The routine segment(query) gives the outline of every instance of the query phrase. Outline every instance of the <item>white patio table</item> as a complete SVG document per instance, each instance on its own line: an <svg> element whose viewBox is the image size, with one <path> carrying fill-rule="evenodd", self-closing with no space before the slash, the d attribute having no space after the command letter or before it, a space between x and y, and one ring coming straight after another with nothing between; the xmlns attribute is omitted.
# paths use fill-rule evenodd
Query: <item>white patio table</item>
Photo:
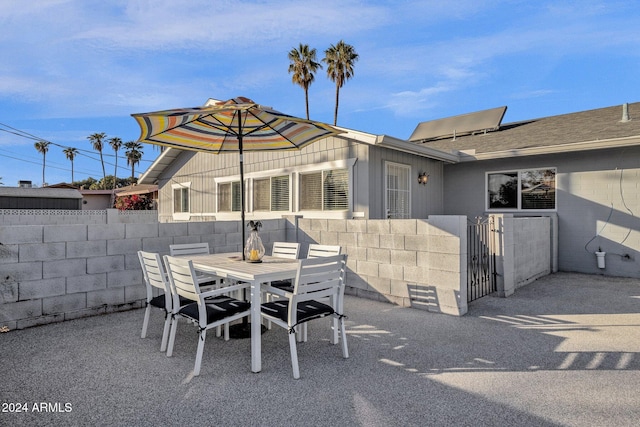
<svg viewBox="0 0 640 427"><path fill-rule="evenodd" d="M261 371L261 295L260 284L278 280L292 279L296 275L298 263L296 259L287 259L268 256L264 256L261 263L253 263L242 260L241 254L235 253L224 253L220 254L198 255L186 255L182 257L192 260L194 269L223 277L251 283L251 294L250 298L251 306L251 370L256 373Z"/></svg>

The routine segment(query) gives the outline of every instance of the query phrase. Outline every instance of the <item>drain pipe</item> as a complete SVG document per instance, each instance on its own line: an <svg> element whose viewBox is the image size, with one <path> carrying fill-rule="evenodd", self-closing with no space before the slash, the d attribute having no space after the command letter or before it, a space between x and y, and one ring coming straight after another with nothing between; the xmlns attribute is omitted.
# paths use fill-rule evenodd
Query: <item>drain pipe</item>
<svg viewBox="0 0 640 427"><path fill-rule="evenodd" d="M598 268L603 269L605 268L605 258L606 252L603 252L600 247L595 253L597 260L597 262Z"/></svg>

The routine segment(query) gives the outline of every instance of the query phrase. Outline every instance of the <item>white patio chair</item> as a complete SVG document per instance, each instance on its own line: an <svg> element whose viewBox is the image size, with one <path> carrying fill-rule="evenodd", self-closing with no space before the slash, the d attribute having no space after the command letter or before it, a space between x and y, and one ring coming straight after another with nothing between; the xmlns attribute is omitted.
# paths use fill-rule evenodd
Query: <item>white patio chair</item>
<svg viewBox="0 0 640 427"><path fill-rule="evenodd" d="M295 380L300 377L295 334L298 328L310 321L327 316L331 316L337 319L340 325L340 340L344 359L349 357L344 321L343 305L344 291L344 282L347 256L343 254L329 257L309 258L300 260L296 277L293 284L294 289L292 293L287 292L285 298L261 304L262 317L289 331L289 343L293 373ZM328 298L327 304L318 300ZM331 342L336 345L336 340L332 337Z"/></svg>
<svg viewBox="0 0 640 427"><path fill-rule="evenodd" d="M173 301L169 281L162 265L160 254L141 251L137 251L143 274L143 279L146 289L146 305L141 336L142 339L146 337L150 315L151 307L161 308L165 313L165 319L160 351L166 351L167 343L170 328L172 307ZM155 297L154 293L159 293Z"/></svg>
<svg viewBox="0 0 640 427"><path fill-rule="evenodd" d="M274 295L281 298L286 297L286 294L293 292L293 285L291 280L284 280L273 282L263 287L263 291L267 294L267 300L272 300ZM339 255L341 252L341 246L337 245L331 245L309 244L307 255L307 259ZM306 325L303 325L298 335L297 334L298 340L306 342L308 338L308 333ZM270 329L270 324L267 325ZM337 327L337 321L335 326Z"/></svg>
<svg viewBox="0 0 640 427"><path fill-rule="evenodd" d="M207 330L220 326L224 326L224 337L225 341L229 340L229 322L245 317L250 315L250 303L232 298L226 295L230 292L242 290L251 286L247 283L239 283L222 288L205 291L201 290L192 262L189 260L168 256L163 257L168 274L174 303L172 314L174 318L172 322L167 351L167 357L171 357L173 353L178 318L182 317L198 326L199 330L199 338L193 375L199 375ZM176 309L176 302L180 296L193 302Z"/></svg>
<svg viewBox="0 0 640 427"><path fill-rule="evenodd" d="M170 256L202 255L206 255L210 254L209 244L207 242L202 243L173 244L169 246ZM212 287L219 287L223 285L223 278L211 274L207 274L200 272L197 273L198 280L201 286Z"/></svg>

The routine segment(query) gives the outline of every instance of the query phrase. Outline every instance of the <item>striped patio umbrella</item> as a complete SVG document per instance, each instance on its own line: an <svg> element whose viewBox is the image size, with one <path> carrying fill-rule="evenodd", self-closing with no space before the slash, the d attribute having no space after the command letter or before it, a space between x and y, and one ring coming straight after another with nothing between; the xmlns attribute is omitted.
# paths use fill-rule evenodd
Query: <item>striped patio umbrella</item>
<svg viewBox="0 0 640 427"><path fill-rule="evenodd" d="M323 123L311 121L283 114L268 107L262 106L247 98L240 97L208 106L160 111L147 113L133 114L141 129L139 142L171 147L179 149L213 153L239 152L241 195L242 240L245 245L245 198L243 160L243 151L297 150L317 140L339 134L343 132Z"/></svg>

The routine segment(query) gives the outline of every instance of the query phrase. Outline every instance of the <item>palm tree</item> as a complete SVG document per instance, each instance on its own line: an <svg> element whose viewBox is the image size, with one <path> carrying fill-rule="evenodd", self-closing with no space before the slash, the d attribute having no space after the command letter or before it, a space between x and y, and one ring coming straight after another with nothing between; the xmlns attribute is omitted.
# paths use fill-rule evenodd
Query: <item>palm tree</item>
<svg viewBox="0 0 640 427"><path fill-rule="evenodd" d="M39 141L34 144L34 145L37 151L43 155L43 160L42 181L42 186L44 186L46 182L45 179L45 174L46 152L47 154L49 148L50 142L46 141Z"/></svg>
<svg viewBox="0 0 640 427"><path fill-rule="evenodd" d="M118 137L111 137L108 142L109 144L115 152L115 166L114 179L113 188L114 190L116 186L117 176L118 151L121 147L123 143L123 141Z"/></svg>
<svg viewBox="0 0 640 427"><path fill-rule="evenodd" d="M133 185L134 175L134 171L135 165L139 164L143 154L143 148L141 143L134 141L130 141L123 144L126 149L125 155L127 159L127 164L131 166L131 182Z"/></svg>
<svg viewBox="0 0 640 427"><path fill-rule="evenodd" d="M292 82L302 87L305 93L306 117L309 120L309 110L308 91L309 87L315 78L314 74L319 68L322 69L322 65L316 61L316 48L310 49L308 45L300 44L298 49L294 48L289 52L288 56L290 63L288 70L289 73L293 73Z"/></svg>
<svg viewBox="0 0 640 427"><path fill-rule="evenodd" d="M76 156L78 153L78 148L68 147L63 150L64 153L67 159L71 160L71 175L72 179L71 182L73 185L74 179L74 160Z"/></svg>
<svg viewBox="0 0 640 427"><path fill-rule="evenodd" d="M359 56L355 51L354 47L341 40L335 45L331 45L325 52L325 57L321 60L327 64L327 74L330 80L336 83L336 93L334 119L334 125L337 125L337 119L339 99L339 91L346 81L353 77L354 73L354 63L358 60Z"/></svg>
<svg viewBox="0 0 640 427"><path fill-rule="evenodd" d="M103 189L106 189L105 184L106 186L106 174L103 156L102 152L104 144L104 139L106 138L106 134L103 132L101 133L95 133L86 138L90 140L90 141L94 149L99 152L103 173Z"/></svg>

